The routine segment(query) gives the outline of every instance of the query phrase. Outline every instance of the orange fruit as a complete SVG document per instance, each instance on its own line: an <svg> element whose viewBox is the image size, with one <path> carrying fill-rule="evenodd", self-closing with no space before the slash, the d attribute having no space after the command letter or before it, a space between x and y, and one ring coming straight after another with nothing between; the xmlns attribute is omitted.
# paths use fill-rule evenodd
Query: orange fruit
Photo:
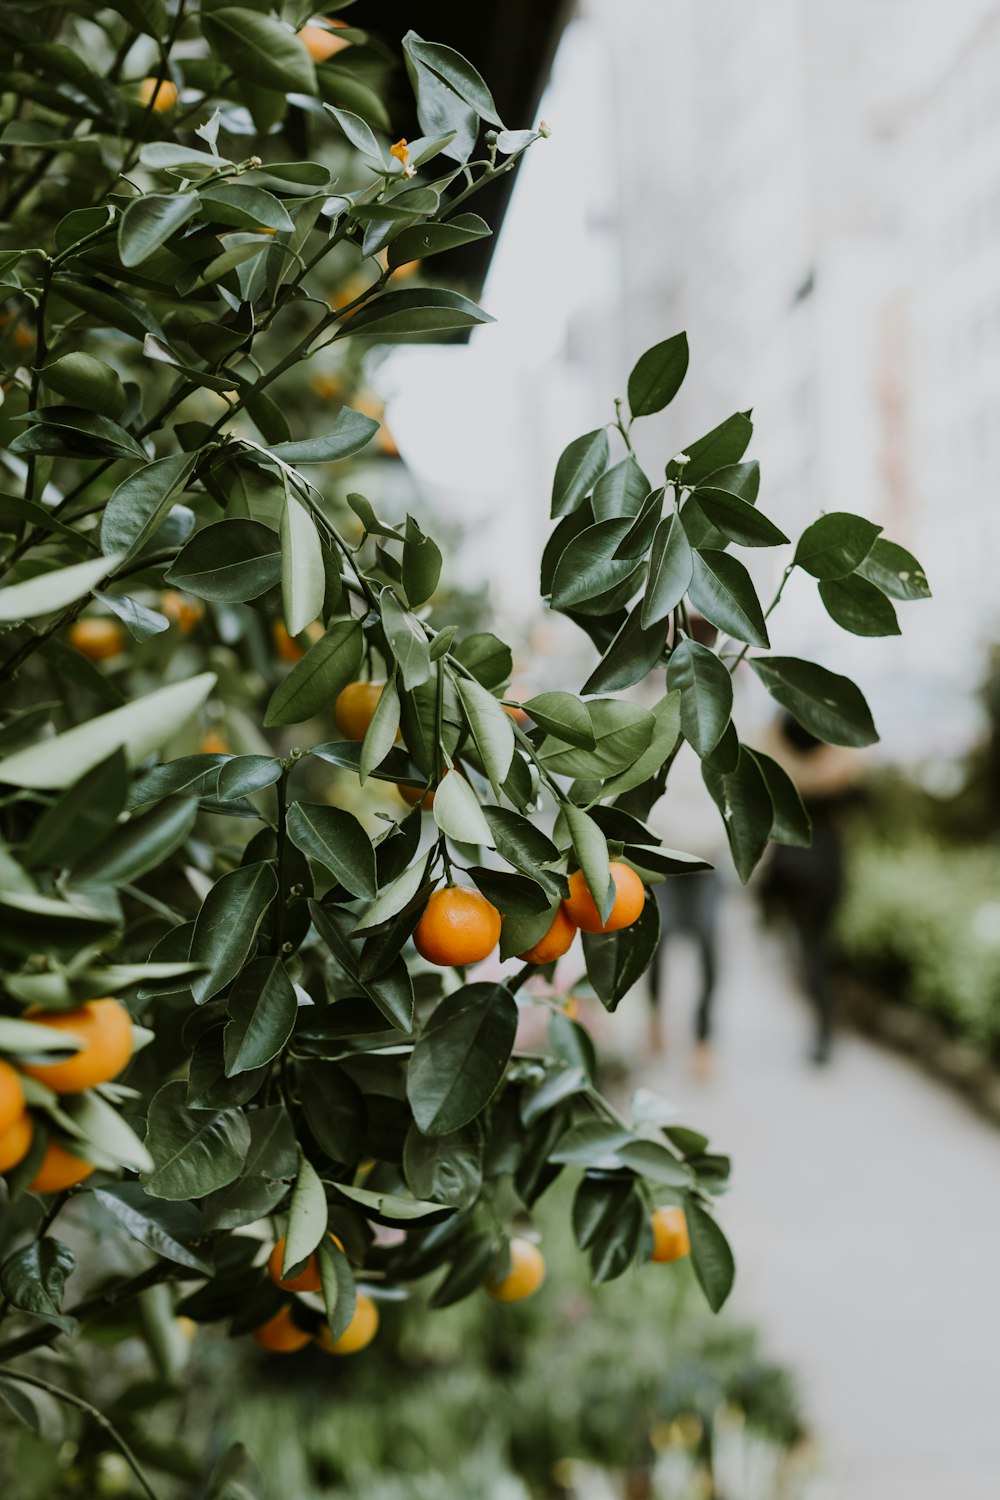
<svg viewBox="0 0 1000 1500"><path fill-rule="evenodd" d="M328 1326L324 1325L315 1336L315 1341L325 1352L338 1355L352 1354L366 1347L374 1338L379 1326L379 1316L376 1304L365 1292L358 1292L356 1300L355 1311L348 1326L337 1341L332 1339Z"/></svg>
<svg viewBox="0 0 1000 1500"><path fill-rule="evenodd" d="M536 964L546 964L564 955L570 947L576 935L577 929L560 903L549 929L533 947L517 956L524 962Z"/></svg>
<svg viewBox="0 0 1000 1500"><path fill-rule="evenodd" d="M278 659L287 663L294 663L301 659L306 652L289 633L283 621L275 620L272 626L272 633Z"/></svg>
<svg viewBox="0 0 1000 1500"><path fill-rule="evenodd" d="M651 1222L654 1238L654 1247L651 1260L658 1263L669 1263L687 1256L690 1252L690 1240L685 1216L681 1207L665 1206L656 1209L651 1216Z"/></svg>
<svg viewBox="0 0 1000 1500"><path fill-rule="evenodd" d="M53 1138L49 1142L44 1156L36 1174L29 1186L29 1190L36 1193L60 1192L81 1182L95 1171L94 1165L70 1153Z"/></svg>
<svg viewBox="0 0 1000 1500"><path fill-rule="evenodd" d="M129 1012L116 998L107 997L86 1002L76 1009L57 1013L32 1011L27 1013L33 1022L82 1040L83 1046L66 1060L24 1067L24 1072L59 1094L76 1093L108 1081L120 1074L130 1060L133 1052L133 1027Z"/></svg>
<svg viewBox="0 0 1000 1500"><path fill-rule="evenodd" d="M399 457L399 450L394 437L387 425L382 424L376 438L376 449L383 456L394 458Z"/></svg>
<svg viewBox="0 0 1000 1500"><path fill-rule="evenodd" d="M567 916L576 927L587 933L604 933L619 930L633 924L642 913L645 902L645 891L639 876L627 865L619 861L612 861L609 868L616 892L614 904L607 921L603 924L581 869L575 872L569 877L570 895L563 903Z"/></svg>
<svg viewBox="0 0 1000 1500"><path fill-rule="evenodd" d="M321 1282L318 1261L315 1253L311 1254L304 1268L298 1275L282 1280L280 1275L283 1262L286 1242L285 1237L281 1237L274 1246L269 1257L267 1265L268 1273L272 1280L284 1290L292 1292L312 1292L320 1290Z"/></svg>
<svg viewBox="0 0 1000 1500"><path fill-rule="evenodd" d="M524 709L518 705L511 705L503 704L504 710L515 723L522 727L531 723L530 717Z"/></svg>
<svg viewBox="0 0 1000 1500"><path fill-rule="evenodd" d="M332 373L314 375L310 380L310 387L315 395L322 400L335 400L340 399L344 392L344 381L339 375Z"/></svg>
<svg viewBox="0 0 1000 1500"><path fill-rule="evenodd" d="M405 785L398 785L397 789L402 799L412 807L420 804L422 812L430 812L433 807L436 794L435 790L428 790L423 787L416 787Z"/></svg>
<svg viewBox="0 0 1000 1500"><path fill-rule="evenodd" d="M0 1136L0 1172L6 1172L15 1166L28 1154L33 1138L33 1124L30 1116L25 1109Z"/></svg>
<svg viewBox="0 0 1000 1500"><path fill-rule="evenodd" d="M0 1136L5 1133L20 1120L26 1107L23 1087L17 1070L6 1061L0 1060Z"/></svg>
<svg viewBox="0 0 1000 1500"><path fill-rule="evenodd" d="M478 890L454 885L438 890L431 895L414 933L414 943L421 956L431 963L441 966L463 966L478 962L488 956L499 942L501 927L501 914Z"/></svg>
<svg viewBox="0 0 1000 1500"><path fill-rule="evenodd" d="M270 1352L286 1353L298 1351L310 1342L310 1335L296 1325L293 1319L291 1305L286 1305L274 1316L252 1332L251 1336L259 1345Z"/></svg>
<svg viewBox="0 0 1000 1500"><path fill-rule="evenodd" d="M15 328L13 334L13 340L16 347L22 350L32 349L36 343L34 331L24 323L19 323Z"/></svg>
<svg viewBox="0 0 1000 1500"><path fill-rule="evenodd" d="M545 1274L545 1262L541 1252L535 1244L523 1238L513 1238L509 1244L510 1269L507 1275L497 1281L488 1281L485 1288L494 1300L502 1302L516 1302L531 1296L542 1284Z"/></svg>
<svg viewBox="0 0 1000 1500"><path fill-rule="evenodd" d="M396 280L408 279L420 273L421 263L419 260L411 260L400 265L393 270L391 279L398 279Z"/></svg>
<svg viewBox="0 0 1000 1500"><path fill-rule="evenodd" d="M158 80L154 77L147 77L140 84L138 94L139 103L144 107L149 107L151 100L153 113L166 113L175 108L178 101L178 90L171 80Z"/></svg>
<svg viewBox="0 0 1000 1500"><path fill-rule="evenodd" d="M230 746L222 734L215 730L210 730L203 737L200 743L201 752L207 754L230 754Z"/></svg>
<svg viewBox="0 0 1000 1500"><path fill-rule="evenodd" d="M159 610L174 624L178 627L182 635L188 635L204 616L204 608L200 602L189 598L175 590L167 590L160 595Z"/></svg>
<svg viewBox="0 0 1000 1500"><path fill-rule="evenodd" d="M68 642L76 650L94 662L116 656L121 652L124 642L124 630L117 620L105 617L90 617L74 622L68 633Z"/></svg>
<svg viewBox="0 0 1000 1500"><path fill-rule="evenodd" d="M334 718L340 732L349 740L360 741L364 738L385 685L383 681L356 681L347 685L339 694L334 704Z"/></svg>
<svg viewBox="0 0 1000 1500"><path fill-rule="evenodd" d="M297 35L314 62L322 63L350 45L348 41L335 35L323 25L307 24L300 29ZM342 27L347 23L334 21L330 25Z"/></svg>

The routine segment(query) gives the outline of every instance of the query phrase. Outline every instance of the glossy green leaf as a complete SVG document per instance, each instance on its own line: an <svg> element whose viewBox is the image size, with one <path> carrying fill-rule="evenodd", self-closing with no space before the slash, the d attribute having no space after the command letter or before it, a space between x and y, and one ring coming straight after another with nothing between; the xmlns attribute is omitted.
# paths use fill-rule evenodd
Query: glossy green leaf
<svg viewBox="0 0 1000 1500"><path fill-rule="evenodd" d="M147 1142L153 1161L153 1169L141 1178L146 1191L151 1196L178 1202L199 1198L230 1183L240 1174L251 1140L247 1116L239 1108L217 1111L188 1109L184 1103L186 1084L180 1079L164 1085L154 1096L149 1108Z"/></svg>
<svg viewBox="0 0 1000 1500"><path fill-rule="evenodd" d="M406 35L404 42L410 54L440 77L485 122L503 129L503 125L490 92L478 71L459 53L449 46L424 40L411 30Z"/></svg>
<svg viewBox="0 0 1000 1500"><path fill-rule="evenodd" d="M624 516L635 517L641 510L644 500L650 492L649 481L636 460L631 454L606 471L593 486L592 504L595 520L600 521L619 518Z"/></svg>
<svg viewBox="0 0 1000 1500"><path fill-rule="evenodd" d="M608 846L605 835L593 818L582 810L569 803L564 803L561 808L572 842L574 852L598 911L605 921L614 901L615 892L610 879Z"/></svg>
<svg viewBox="0 0 1000 1500"><path fill-rule="evenodd" d="M648 576L641 611L641 626L645 629L665 620L687 592L693 576L694 558L685 532L678 515L673 512L660 520L653 536Z"/></svg>
<svg viewBox="0 0 1000 1500"><path fill-rule="evenodd" d="M348 407L343 407L333 427L328 433L300 441L279 442L271 445L267 451L293 467L338 461L360 451L374 436L379 429L378 421Z"/></svg>
<svg viewBox="0 0 1000 1500"><path fill-rule="evenodd" d="M496 321L473 302L459 293L436 288L413 288L385 292L355 311L341 326L336 338L359 336L375 339L379 342L395 342L422 339L431 333L465 329Z"/></svg>
<svg viewBox="0 0 1000 1500"><path fill-rule="evenodd" d="M648 897L638 920L626 928L607 934L583 934L582 942L589 981L606 1009L613 1012L638 981L654 958L658 947L660 932L659 908L654 898Z"/></svg>
<svg viewBox="0 0 1000 1500"><path fill-rule="evenodd" d="M31 788L65 788L81 775L109 757L117 748L123 748L130 766L140 762L172 736L195 713L215 686L215 673L205 673L184 681L172 684L28 748L0 760L0 783Z"/></svg>
<svg viewBox="0 0 1000 1500"><path fill-rule="evenodd" d="M322 613L325 594L325 572L322 546L316 526L306 506L294 494L288 494L282 514L280 535L281 547L281 580L283 611L286 628L290 636L300 635Z"/></svg>
<svg viewBox="0 0 1000 1500"><path fill-rule="evenodd" d="M152 255L200 210L199 196L193 192L182 192L168 195L150 194L133 199L119 221L118 234L119 253L122 264L127 267L138 266Z"/></svg>
<svg viewBox="0 0 1000 1500"><path fill-rule="evenodd" d="M359 780L363 786L369 775L383 763L395 744L400 722L400 699L394 676L388 680L383 688L362 742L358 765Z"/></svg>
<svg viewBox="0 0 1000 1500"><path fill-rule="evenodd" d="M62 1309L65 1284L75 1268L76 1260L70 1248L50 1235L30 1242L10 1256L0 1269L0 1287L4 1296L13 1308L50 1323L68 1333L74 1325L74 1319L63 1317Z"/></svg>
<svg viewBox="0 0 1000 1500"><path fill-rule="evenodd" d="M280 1054L290 1038L297 1016L297 1001L295 991L280 958L269 956L252 960L242 971L232 986L227 1005L229 1018L224 1035L224 1053L227 1078L263 1066Z"/></svg>
<svg viewBox="0 0 1000 1500"><path fill-rule="evenodd" d="M924 570L914 556L897 544L880 537L874 541L871 549L857 569L858 573L891 598L903 601L929 598L931 593Z"/></svg>
<svg viewBox="0 0 1000 1500"><path fill-rule="evenodd" d="M680 388L688 368L689 354L687 335L682 332L648 350L640 357L629 376L628 387L628 404L633 417L640 417L661 411L673 400Z"/></svg>
<svg viewBox="0 0 1000 1500"><path fill-rule="evenodd" d="M208 893L196 920L190 951L190 961L203 967L191 982L191 992L199 1005L218 993L235 979L253 949L258 929L266 911L277 894L277 880L272 862L263 861L243 866L221 877Z"/></svg>
<svg viewBox="0 0 1000 1500"><path fill-rule="evenodd" d="M359 621L341 620L333 623L322 638L309 648L304 657L296 663L274 691L268 704L264 719L265 727L302 722L331 706L339 693L356 675L364 650L363 634Z"/></svg>
<svg viewBox="0 0 1000 1500"><path fill-rule="evenodd" d="M821 580L818 585L820 597L830 617L843 628L856 635L871 637L898 635L900 630L895 610L889 598L874 584L854 573L844 578Z"/></svg>
<svg viewBox="0 0 1000 1500"><path fill-rule="evenodd" d="M281 1273L282 1277L288 1277L293 1268L304 1262L320 1243L327 1231L328 1209L325 1191L319 1177L306 1156L300 1151L299 1167L290 1205L285 1247Z"/></svg>
<svg viewBox="0 0 1000 1500"><path fill-rule="evenodd" d="M352 1270L346 1256L329 1235L320 1240L317 1252L321 1281L321 1287L329 1332L334 1341L338 1340L345 1331L353 1318L356 1304L356 1292Z"/></svg>
<svg viewBox="0 0 1000 1500"><path fill-rule="evenodd" d="M489 631L477 631L466 636L453 649L452 654L485 688L492 689L500 687L510 679L513 663L510 647Z"/></svg>
<svg viewBox="0 0 1000 1500"><path fill-rule="evenodd" d="M449 837L463 843L489 845L491 841L491 832L476 794L466 779L459 772L453 772L444 777L437 790L432 812L436 825Z"/></svg>
<svg viewBox="0 0 1000 1500"><path fill-rule="evenodd" d="M315 67L306 49L289 28L271 16L247 8L226 6L202 11L201 23L205 39L219 60L239 78L283 94L291 92L313 95L317 93Z"/></svg>
<svg viewBox="0 0 1000 1500"><path fill-rule="evenodd" d="M484 220L472 213L455 215L446 222L413 225L394 237L388 249L388 261L390 268L396 268L415 260L420 260L492 234L492 230Z"/></svg>
<svg viewBox="0 0 1000 1500"><path fill-rule="evenodd" d="M404 1145L403 1164L407 1185L417 1198L444 1204L457 1208L467 1207L474 1203L482 1187L482 1144L478 1128L474 1125L446 1135L426 1136L414 1125L409 1128Z"/></svg>
<svg viewBox="0 0 1000 1500"><path fill-rule="evenodd" d="M667 480L681 479L684 484L695 485L718 470L738 464L748 446L753 432L752 424L747 414L735 413L703 437L691 443L683 450L689 462L680 465L675 457L667 466Z"/></svg>
<svg viewBox="0 0 1000 1500"><path fill-rule="evenodd" d="M11 623L51 614L80 599L90 592L121 564L124 555L119 552L107 557L102 557L44 572L22 582L0 589L0 623Z"/></svg>
<svg viewBox="0 0 1000 1500"><path fill-rule="evenodd" d="M163 1259L209 1274L214 1270L211 1255L206 1242L205 1224L196 1206L186 1202L173 1202L149 1197L139 1182L123 1182L95 1188L94 1196L103 1208L137 1241Z"/></svg>
<svg viewBox="0 0 1000 1500"><path fill-rule="evenodd" d="M439 548L430 537L425 535L413 517L407 515L405 538L402 561L402 582L407 601L412 608L420 606L431 597L437 588L442 566L442 556Z"/></svg>
<svg viewBox="0 0 1000 1500"><path fill-rule="evenodd" d="M104 508L100 536L102 549L106 554L119 552L129 557L136 555L155 534L165 520L177 497L184 490L198 457L197 453L179 453L157 460L132 474L118 486Z"/></svg>
<svg viewBox="0 0 1000 1500"><path fill-rule="evenodd" d="M745 747L741 747L736 769L728 773L717 773L707 763L702 766L703 779L722 816L734 864L742 883L746 883L763 854L770 836L773 817L772 803L764 777L756 760Z"/></svg>
<svg viewBox="0 0 1000 1500"><path fill-rule="evenodd" d="M434 1011L417 1040L407 1071L407 1096L416 1124L424 1135L443 1136L464 1127L483 1110L502 1079L513 1046L517 1023L517 1006L510 992L501 984L479 983L464 986L445 998Z"/></svg>
<svg viewBox="0 0 1000 1500"><path fill-rule="evenodd" d="M258 187L241 183L214 183L199 190L198 196L201 202L204 217L215 223L220 223L247 230L269 228L281 233L291 232L294 228L293 222L283 204L270 193Z"/></svg>
<svg viewBox="0 0 1000 1500"><path fill-rule="evenodd" d="M772 823L770 837L774 842L807 848L811 842L812 830L810 817L804 806L799 792L785 770L772 758L757 750L750 750L751 754L756 762L764 779L772 804Z"/></svg>
<svg viewBox="0 0 1000 1500"><path fill-rule="evenodd" d="M391 588L386 586L380 596L383 627L395 660L399 667L404 690L409 692L426 682L431 674L431 666L427 636L418 618L398 602Z"/></svg>
<svg viewBox="0 0 1000 1500"><path fill-rule="evenodd" d="M373 900L376 894L375 857L370 838L356 816L340 807L296 802L289 808L287 820L288 836L299 849L331 872L336 881L357 897Z"/></svg>
<svg viewBox="0 0 1000 1500"><path fill-rule="evenodd" d="M20 855L23 865L28 869L71 864L83 859L103 842L116 826L118 817L124 806L127 788L127 769L124 754L119 748L75 782L50 806L36 823Z"/></svg>
<svg viewBox="0 0 1000 1500"><path fill-rule="evenodd" d="M647 676L660 662L666 646L666 627L662 621L644 629L641 622L642 603L631 611L605 651L599 663L583 685L583 692L613 692L632 686Z"/></svg>
<svg viewBox="0 0 1000 1500"><path fill-rule="evenodd" d="M632 558L615 558L615 552L619 543L632 527L628 517L610 521L599 522L583 531L567 545L556 566L552 583L552 603L554 608L563 609L587 604L630 577L636 569Z"/></svg>
<svg viewBox="0 0 1000 1500"><path fill-rule="evenodd" d="M717 627L740 640L762 648L770 646L761 606L749 574L743 564L727 553L715 550L693 552L693 572L689 591L692 602L704 617Z"/></svg>
<svg viewBox="0 0 1000 1500"><path fill-rule="evenodd" d="M750 665L771 696L818 739L834 744L861 747L875 743L878 737L867 702L860 690L851 680L816 664L794 657L750 657ZM0 780L3 768L0 762Z"/></svg>
<svg viewBox="0 0 1000 1500"><path fill-rule="evenodd" d="M120 885L133 882L153 869L166 868L170 858L187 840L194 829L198 808L195 798L171 798L160 803L157 807L118 826L102 843L74 867L74 882L85 886L89 882L107 885Z"/></svg>
<svg viewBox="0 0 1000 1500"><path fill-rule="evenodd" d="M96 411L117 421L121 417L126 401L125 392L118 374L110 365L88 353L75 351L63 355L46 365L42 373L45 385L72 404Z"/></svg>
<svg viewBox="0 0 1000 1500"><path fill-rule="evenodd" d="M564 450L558 462L554 479L550 514L554 518L564 516L576 510L606 469L609 455L607 432L602 428L573 440Z"/></svg>
<svg viewBox="0 0 1000 1500"><path fill-rule="evenodd" d="M729 1244L714 1218L703 1209L688 1195L684 1207L691 1246L691 1257L696 1275L712 1311L717 1313L727 1300L735 1278L735 1264Z"/></svg>
<svg viewBox="0 0 1000 1500"><path fill-rule="evenodd" d="M335 1064L319 1062L299 1063L296 1068L303 1110L309 1130L320 1149L335 1162L349 1164L355 1162L361 1152L367 1120L365 1097L359 1087L344 1069Z"/></svg>
<svg viewBox="0 0 1000 1500"><path fill-rule="evenodd" d="M747 547L768 547L787 543L789 538L751 503L724 490L704 485L697 490L696 501L708 520L729 540Z"/></svg>
<svg viewBox="0 0 1000 1500"><path fill-rule="evenodd" d="M832 512L822 516L802 533L796 548L794 562L818 579L834 579L847 577L867 558L882 528L864 518L847 512Z"/></svg>
<svg viewBox="0 0 1000 1500"><path fill-rule="evenodd" d="M680 690L681 727L684 736L702 758L710 754L719 742L731 718L733 699L732 677L714 652L692 640L683 639L672 653L667 670L668 688Z"/></svg>
<svg viewBox="0 0 1000 1500"><path fill-rule="evenodd" d="M500 787L508 775L515 746L515 738L510 717L497 699L477 682L460 677L456 679L456 686L475 746L496 795L499 800Z"/></svg>
<svg viewBox="0 0 1000 1500"><path fill-rule="evenodd" d="M196 533L184 547L166 575L168 582L201 598L221 602L239 602L257 598L279 582L281 577L281 554L278 536L271 528L253 520L235 519L212 523Z"/></svg>
<svg viewBox="0 0 1000 1500"><path fill-rule="evenodd" d="M552 735L568 744L575 745L585 749L593 749L596 744L594 728L587 705L574 695L563 691L554 691L539 695L527 701L523 706L535 723Z"/></svg>

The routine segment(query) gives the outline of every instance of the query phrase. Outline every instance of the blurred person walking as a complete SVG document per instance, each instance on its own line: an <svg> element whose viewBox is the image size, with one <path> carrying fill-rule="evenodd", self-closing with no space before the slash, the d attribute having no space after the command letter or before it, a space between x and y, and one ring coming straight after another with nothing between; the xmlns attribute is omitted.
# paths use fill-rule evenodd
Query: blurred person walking
<svg viewBox="0 0 1000 1500"><path fill-rule="evenodd" d="M843 807L855 798L864 764L859 752L819 741L787 713L776 720L761 748L779 763L796 785L812 823L812 843L806 847L774 845L764 877L762 895L765 912L780 910L787 916L795 933L805 986L815 1010L816 1031L811 1060L820 1067L830 1060L834 1027L834 1005L830 969L830 936L844 886L843 846L839 823Z"/></svg>

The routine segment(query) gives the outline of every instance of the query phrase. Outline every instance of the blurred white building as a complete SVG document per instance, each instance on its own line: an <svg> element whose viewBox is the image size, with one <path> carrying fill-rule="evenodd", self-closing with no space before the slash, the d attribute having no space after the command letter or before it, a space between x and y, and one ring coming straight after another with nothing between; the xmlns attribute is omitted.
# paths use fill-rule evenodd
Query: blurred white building
<svg viewBox="0 0 1000 1500"><path fill-rule="evenodd" d="M567 439L605 420L638 351L683 327L690 333L692 368L680 397L664 416L640 424L639 450L653 483L666 458L733 411L753 406L764 505L793 537L823 510L858 509L919 555L928 570L936 602L901 606L902 639L858 640L829 623L809 579L797 577L775 619L774 646L813 655L860 678L886 728L889 750L949 748L976 729L969 696L982 666L981 646L1000 632L993 562L1000 534L1000 194L1000 0L654 0L580 0L581 19L569 29L543 111L556 132L524 167L483 302L502 323L477 335L469 349L432 355L451 362L453 387L489 391L488 412L469 401L465 445L451 451L450 466L483 491L469 551L502 608L532 610L535 566L522 566L546 535L548 489L554 461ZM759 554L752 560L762 593L769 593L784 559ZM435 462L429 443L413 456L431 484ZM511 589L511 560L522 562L521 580Z"/></svg>

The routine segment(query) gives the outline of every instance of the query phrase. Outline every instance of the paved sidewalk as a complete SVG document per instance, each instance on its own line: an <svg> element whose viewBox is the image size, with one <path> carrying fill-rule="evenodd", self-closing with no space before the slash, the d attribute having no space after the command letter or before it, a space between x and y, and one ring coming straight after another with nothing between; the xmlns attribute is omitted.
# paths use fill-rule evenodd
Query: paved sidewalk
<svg viewBox="0 0 1000 1500"><path fill-rule="evenodd" d="M807 1062L811 1018L778 940L759 929L748 898L736 894L726 901L715 1075L699 1085L689 1073L694 958L680 939L668 958L666 994L668 1052L646 1068L643 1081L678 1105L684 1122L701 1128L735 1159L734 1185L720 1212L740 1266L731 1310L760 1328L767 1354L794 1369L825 1460L814 1500L998 1500L1000 1489L1000 1133L910 1064L853 1035L842 1036L830 1067L818 1071ZM637 994L631 1017L637 1023L642 1007Z"/></svg>

